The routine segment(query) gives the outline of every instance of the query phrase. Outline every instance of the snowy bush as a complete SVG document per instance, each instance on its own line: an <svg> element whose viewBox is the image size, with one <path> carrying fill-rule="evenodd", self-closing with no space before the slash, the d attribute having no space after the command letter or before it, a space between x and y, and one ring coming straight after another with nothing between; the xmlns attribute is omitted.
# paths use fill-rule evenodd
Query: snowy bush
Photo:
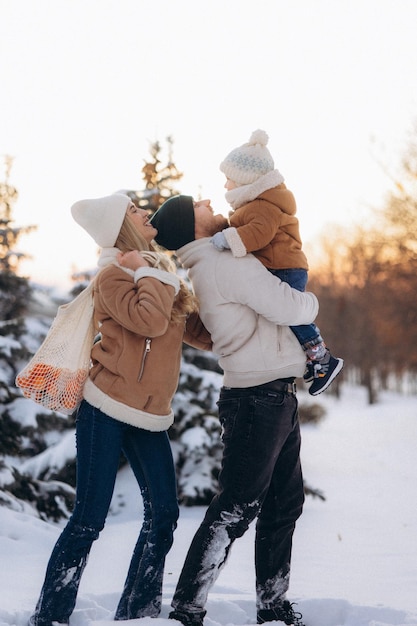
<svg viewBox="0 0 417 626"><path fill-rule="evenodd" d="M202 353L186 348L184 352L178 389L173 401L173 408L175 415L175 421L169 432L176 465L179 501L187 506L208 504L217 490L217 478L220 467L222 446L221 441L221 429L217 416L217 401L222 381L222 375L214 371L201 369L191 362L194 356L198 359ZM215 363L215 357L207 354L205 363Z"/></svg>

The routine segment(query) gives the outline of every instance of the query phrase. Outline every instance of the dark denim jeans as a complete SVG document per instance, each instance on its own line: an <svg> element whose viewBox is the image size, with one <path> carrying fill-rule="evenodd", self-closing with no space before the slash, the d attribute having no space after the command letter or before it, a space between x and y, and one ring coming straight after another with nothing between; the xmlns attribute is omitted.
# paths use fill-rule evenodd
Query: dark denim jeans
<svg viewBox="0 0 417 626"><path fill-rule="evenodd" d="M124 588L114 619L131 619L149 616L154 617L160 613L162 594L162 581L166 554L172 545L174 532L179 512L177 500L175 473L170 445L166 432L151 432L131 426L109 417L83 400L77 415L76 435L77 445L77 484L76 503L72 516L59 538L50 557L42 590L35 611L30 620L32 626L51 626L52 621L67 623L75 605L79 584L93 541L97 539L104 526L112 496L122 450L134 473L142 495L144 508L143 522L131 561Z"/></svg>
<svg viewBox="0 0 417 626"><path fill-rule="evenodd" d="M269 269L270 272L288 284L293 288L304 293L308 279L308 272L303 269L295 269L291 268L281 270L273 269ZM313 323L306 325L290 326L291 329L304 349L311 347L320 343L323 341L319 328Z"/></svg>
<svg viewBox="0 0 417 626"><path fill-rule="evenodd" d="M194 616L196 623L202 623L208 592L225 564L233 542L244 533L257 516L255 550L257 609L277 607L288 589L293 534L296 521L301 514L304 500L304 492L299 453L300 440L296 395L276 391L261 386L246 389L222 388L218 404L224 448L221 471L219 477L219 492L213 499L199 528L192 541L177 585L172 604L176 611Z"/></svg>

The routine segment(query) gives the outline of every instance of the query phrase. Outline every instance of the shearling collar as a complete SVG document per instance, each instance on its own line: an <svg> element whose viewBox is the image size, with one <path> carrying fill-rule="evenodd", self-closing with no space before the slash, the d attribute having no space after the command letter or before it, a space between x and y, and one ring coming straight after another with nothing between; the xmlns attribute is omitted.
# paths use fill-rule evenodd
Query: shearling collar
<svg viewBox="0 0 417 626"><path fill-rule="evenodd" d="M225 195L226 200L232 207L235 210L247 203L250 202L267 190L277 186L285 181L279 170L274 170L262 176L253 183L247 185L243 185L229 191Z"/></svg>
<svg viewBox="0 0 417 626"><path fill-rule="evenodd" d="M108 248L102 248L100 252L98 263L98 268L103 268L111 264L116 266L123 270L130 275L132 276L136 275L134 271L128 268L124 267L119 264L117 260L117 256L120 251L118 248L114 247ZM152 251L141 251L141 255L145 258L150 265L151 268L157 268L160 266L159 257L159 253Z"/></svg>
<svg viewBox="0 0 417 626"><path fill-rule="evenodd" d="M117 255L120 251L117 247L112 247L106 248L106 247L101 249L98 261L98 267L101 268L105 267L111 264L118 265L117 260Z"/></svg>

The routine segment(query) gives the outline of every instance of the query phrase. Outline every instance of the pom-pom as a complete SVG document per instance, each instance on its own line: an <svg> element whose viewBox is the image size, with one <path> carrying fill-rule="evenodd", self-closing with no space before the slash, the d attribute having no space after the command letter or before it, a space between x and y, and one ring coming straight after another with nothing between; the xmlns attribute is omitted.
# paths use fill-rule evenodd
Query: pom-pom
<svg viewBox="0 0 417 626"><path fill-rule="evenodd" d="M249 145L257 145L266 146L269 138L267 134L264 130L258 129L253 132L251 136L249 141Z"/></svg>

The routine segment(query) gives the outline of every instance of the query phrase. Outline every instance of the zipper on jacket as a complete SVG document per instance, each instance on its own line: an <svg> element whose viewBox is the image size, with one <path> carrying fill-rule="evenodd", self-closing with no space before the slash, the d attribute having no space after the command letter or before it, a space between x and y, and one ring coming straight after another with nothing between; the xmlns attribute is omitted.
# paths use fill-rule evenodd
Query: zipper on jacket
<svg viewBox="0 0 417 626"><path fill-rule="evenodd" d="M145 364L146 358L151 349L151 339L146 337L145 342L145 346L142 358L141 366L138 378L138 381L140 381L143 375L144 371Z"/></svg>

